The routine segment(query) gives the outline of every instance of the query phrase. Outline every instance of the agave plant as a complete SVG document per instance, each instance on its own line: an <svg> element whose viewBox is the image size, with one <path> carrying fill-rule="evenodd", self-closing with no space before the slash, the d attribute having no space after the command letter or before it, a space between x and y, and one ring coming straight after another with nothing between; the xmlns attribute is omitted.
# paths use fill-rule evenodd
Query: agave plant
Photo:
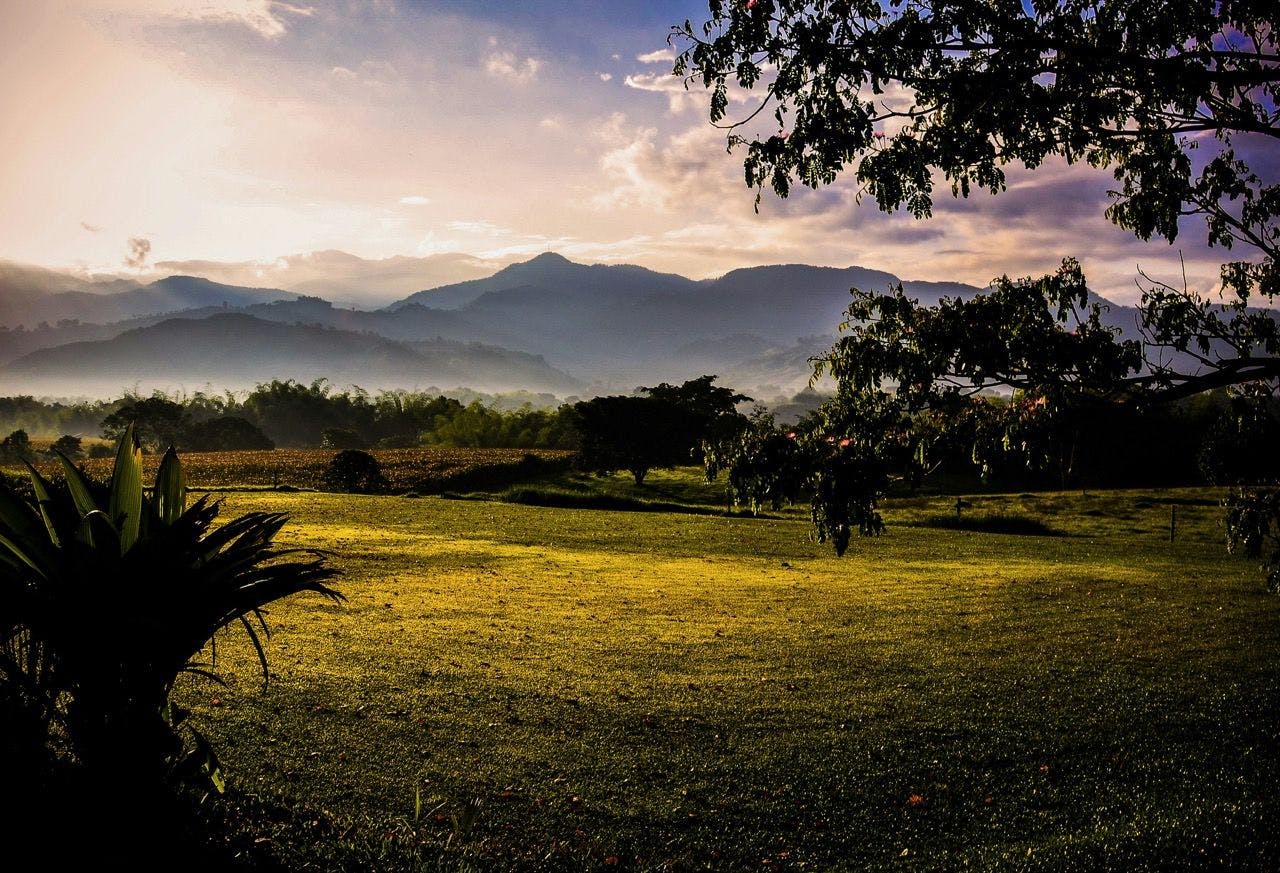
<svg viewBox="0 0 1280 873"><path fill-rule="evenodd" d="M169 706L168 697L180 672L200 669L192 662L221 629L238 622L254 644L266 681L267 664L257 628L267 632L261 609L271 602L306 590L337 600L342 596L323 583L336 574L320 554L277 548L272 541L287 519L279 513L251 512L215 528L220 505L205 495L188 506L180 461L171 447L162 459L151 494L143 493L140 449L131 428L120 439L111 479L104 487L92 481L61 455L62 478L56 485L29 467L32 495L25 497L0 487L0 713L10 744L71 763L91 778L135 786L161 784L184 746L177 730L182 716Z"/></svg>

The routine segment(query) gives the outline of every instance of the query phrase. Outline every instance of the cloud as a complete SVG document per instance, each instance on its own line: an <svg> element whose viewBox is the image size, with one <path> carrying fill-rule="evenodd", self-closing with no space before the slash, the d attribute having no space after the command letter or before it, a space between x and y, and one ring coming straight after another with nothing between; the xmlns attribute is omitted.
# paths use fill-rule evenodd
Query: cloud
<svg viewBox="0 0 1280 873"><path fill-rule="evenodd" d="M552 130L560 130L563 126L563 120L558 116L546 116L539 120L539 126L545 129Z"/></svg>
<svg viewBox="0 0 1280 873"><path fill-rule="evenodd" d="M175 19L218 24L233 24L249 28L265 39L276 40L288 31L291 17L310 17L316 12L312 7L300 6L273 0L122 0L95 0L94 5L113 12L150 17Z"/></svg>
<svg viewBox="0 0 1280 873"><path fill-rule="evenodd" d="M504 51L490 55L485 62L485 69L492 76L510 81L517 84L524 85L534 80L544 64L541 60L531 56L520 60L513 52Z"/></svg>
<svg viewBox="0 0 1280 873"><path fill-rule="evenodd" d="M354 71L344 66L334 66L331 71L332 75L336 78L349 81L358 78L358 74Z"/></svg>
<svg viewBox="0 0 1280 873"><path fill-rule="evenodd" d="M601 72L597 74L599 78L602 82L610 82L613 78L613 74L606 72Z"/></svg>
<svg viewBox="0 0 1280 873"><path fill-rule="evenodd" d="M80 226L85 230L91 233L97 233L102 230L101 226L97 226L83 221L81 221Z"/></svg>
<svg viewBox="0 0 1280 873"><path fill-rule="evenodd" d="M408 195L400 198L398 202L402 205L419 206L428 204L431 202L429 198L419 195Z"/></svg>
<svg viewBox="0 0 1280 873"><path fill-rule="evenodd" d="M129 253L123 262L124 266L140 271L146 267L152 245L149 239L135 237L128 240Z"/></svg>
<svg viewBox="0 0 1280 873"><path fill-rule="evenodd" d="M663 63L670 64L674 64L676 54L674 48L667 48L637 55L636 60L642 63L649 64L658 64Z"/></svg>
<svg viewBox="0 0 1280 873"><path fill-rule="evenodd" d="M686 87L683 79L668 73L639 73L626 75L623 85L636 90L667 95L669 111L674 115L690 109L703 110L709 105L706 92L701 90L692 90ZM752 98L750 93L737 88L730 88L727 93L730 102L741 104Z"/></svg>
<svg viewBox="0 0 1280 873"><path fill-rule="evenodd" d="M483 219L479 220L462 220L450 221L445 225L451 230L470 234L496 236L510 236L515 233L510 229L499 225L491 221Z"/></svg>

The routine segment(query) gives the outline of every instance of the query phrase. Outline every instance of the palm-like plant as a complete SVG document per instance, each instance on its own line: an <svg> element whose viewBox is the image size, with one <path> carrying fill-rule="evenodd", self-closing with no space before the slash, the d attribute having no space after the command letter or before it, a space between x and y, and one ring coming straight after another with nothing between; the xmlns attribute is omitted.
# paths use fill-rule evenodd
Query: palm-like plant
<svg viewBox="0 0 1280 873"><path fill-rule="evenodd" d="M121 437L111 478L105 487L92 482L60 455L64 481L54 484L31 467L31 498L0 489L0 715L12 743L71 761L89 777L132 786L159 785L183 747L176 730L181 719L167 704L174 682L221 628L239 622L255 646L266 679L266 659L252 619L266 632L261 609L273 601L301 591L313 591L337 600L342 596L323 583L337 573L319 554L277 548L272 541L287 519L279 513L251 513L214 528L220 506L206 495L187 506L182 469L172 448L164 455L150 496L142 487L141 452L131 429Z"/></svg>

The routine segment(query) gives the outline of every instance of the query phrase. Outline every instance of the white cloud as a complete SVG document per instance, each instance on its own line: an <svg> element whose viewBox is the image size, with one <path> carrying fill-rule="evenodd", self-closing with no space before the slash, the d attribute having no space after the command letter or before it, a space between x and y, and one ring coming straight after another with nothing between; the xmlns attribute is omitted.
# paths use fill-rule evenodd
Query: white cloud
<svg viewBox="0 0 1280 873"><path fill-rule="evenodd" d="M513 52L504 51L490 55L485 62L485 69L490 75L523 85L533 81L544 64L541 60L530 56L520 60Z"/></svg>
<svg viewBox="0 0 1280 873"><path fill-rule="evenodd" d="M558 116L548 116L542 118L539 122L539 126L545 129L552 130L560 130L563 126L563 120Z"/></svg>
<svg viewBox="0 0 1280 873"><path fill-rule="evenodd" d="M602 82L607 82L612 81L613 77L612 73L605 72L601 72L597 74L599 78Z"/></svg>
<svg viewBox="0 0 1280 873"><path fill-rule="evenodd" d="M595 137L608 145L616 147L628 143L633 137L632 132L628 128L628 116L624 113L619 111L613 113L603 120L595 125L592 131Z"/></svg>
<svg viewBox="0 0 1280 873"><path fill-rule="evenodd" d="M419 195L409 195L400 198L398 202L402 205L419 206L428 204L431 202L429 198Z"/></svg>
<svg viewBox="0 0 1280 873"><path fill-rule="evenodd" d="M174 18L194 21L237 24L250 28L264 38L274 40L284 35L289 30L289 17L308 17L314 14L314 8L269 0L122 0L94 0L93 5L112 12L164 18Z"/></svg>
<svg viewBox="0 0 1280 873"><path fill-rule="evenodd" d="M676 54L673 48L668 48L637 55L636 60L642 63L651 64L657 64L662 63L673 64L675 60Z"/></svg>
<svg viewBox="0 0 1280 873"><path fill-rule="evenodd" d="M603 211L634 206L661 211L667 207L663 189L648 178L648 170L655 164L657 129L650 127L628 127L627 116L621 112L613 114L596 128L595 135L610 148L600 157L599 166L612 186L590 197L590 207Z"/></svg>
<svg viewBox="0 0 1280 873"><path fill-rule="evenodd" d="M449 221L446 226L451 230L470 234L496 236L510 236L514 234L512 230L485 219L469 220Z"/></svg>
<svg viewBox="0 0 1280 873"><path fill-rule="evenodd" d="M358 74L352 70L344 66L336 66L331 69L331 74L336 78L344 80L351 80L357 78Z"/></svg>
<svg viewBox="0 0 1280 873"><path fill-rule="evenodd" d="M687 109L700 109L708 101L705 92L687 90L681 78L668 74L653 74L643 73L627 75L624 79L624 85L637 90L665 94L668 100L669 111L673 114L677 114Z"/></svg>

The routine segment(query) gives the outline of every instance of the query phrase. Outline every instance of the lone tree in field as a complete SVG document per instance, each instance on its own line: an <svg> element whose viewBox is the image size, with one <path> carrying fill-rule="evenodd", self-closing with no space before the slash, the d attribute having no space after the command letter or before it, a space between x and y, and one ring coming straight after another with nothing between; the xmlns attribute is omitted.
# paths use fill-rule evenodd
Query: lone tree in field
<svg viewBox="0 0 1280 873"><path fill-rule="evenodd" d="M816 188L850 172L881 209L930 216L938 178L957 196L1004 189L1006 165L1035 168L1051 156L1110 169L1117 183L1106 217L1140 237L1176 239L1181 219L1197 216L1206 222L1209 243L1247 254L1223 264L1218 299L1148 280L1141 303L1144 343L1119 343L1088 302L1084 275L1070 259L1057 274L1034 280L998 280L989 295L927 309L902 295L855 292L845 335L818 365L838 381L838 403L893 403L909 419L925 411L961 421L975 406L965 396L998 384L1021 391L1019 412L995 423L1010 437L1031 439L1043 416L1069 416L1080 404L1172 401L1214 388L1253 385L1252 395L1274 396L1280 376L1280 335L1274 315L1251 305L1270 306L1280 288L1280 185L1251 168L1248 157L1280 148L1279 72L1275 0L1037 0L1027 3L974 0L817 0L710 0L708 22L674 27L677 73L710 89L710 119L728 128L729 147L744 147L747 185L785 197L796 182ZM1254 535L1238 539L1250 553L1280 524L1279 502L1246 495ZM728 88L759 89L760 102L746 118L728 119ZM771 113L776 133L746 136L746 123ZM840 507L814 505L818 526ZM873 506L879 476L863 476L868 485Z"/></svg>
<svg viewBox="0 0 1280 873"><path fill-rule="evenodd" d="M575 465L585 471L602 475L625 469L631 473L637 486L641 485L652 468L668 468L691 461L691 446L688 437L692 419L687 411L671 402L650 397L606 396L577 403L572 409L575 428L580 436Z"/></svg>
<svg viewBox="0 0 1280 873"><path fill-rule="evenodd" d="M119 440L126 431L133 433L142 447L150 451L162 451L169 446L178 446L190 425L190 417L182 405L157 395L151 397L132 400L102 420L102 437L112 440Z"/></svg>
<svg viewBox="0 0 1280 873"><path fill-rule="evenodd" d="M705 375L676 386L666 383L638 390L645 396L620 396L598 397L572 406L573 424L579 435L578 467L601 475L624 469L632 474L637 485L642 485L649 470L701 462L704 444L722 440L745 425L747 419L736 411L737 403L751 399L728 388L713 385L717 376Z"/></svg>

